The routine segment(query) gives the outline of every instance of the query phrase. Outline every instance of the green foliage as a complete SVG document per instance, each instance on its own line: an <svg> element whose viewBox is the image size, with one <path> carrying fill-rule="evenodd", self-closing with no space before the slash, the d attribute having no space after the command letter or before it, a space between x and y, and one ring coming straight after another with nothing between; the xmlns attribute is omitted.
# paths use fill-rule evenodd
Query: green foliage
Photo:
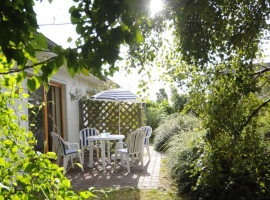
<svg viewBox="0 0 270 200"><path fill-rule="evenodd" d="M261 136L262 137L266 139L267 140L269 140L270 138L270 112L269 108L263 112L262 113L259 119L258 120L258 132Z"/></svg>
<svg viewBox="0 0 270 200"><path fill-rule="evenodd" d="M255 131L250 134L244 134L237 140L227 135L223 135L215 145L205 144L203 150L199 159L192 163L192 168L189 172L192 177L198 177L196 183L193 187L196 198L200 197L206 199L242 199L240 198L249 199L262 199L269 196L269 190L265 186L270 183L269 175L269 151L267 145Z"/></svg>
<svg viewBox="0 0 270 200"><path fill-rule="evenodd" d="M258 50L259 41L263 35L263 31L268 31L269 29L267 24L268 14L270 7L268 2L255 0L245 1L206 1L207 0L199 1L194 0L189 2L175 1L166 1L166 17L171 19L174 21L175 29L175 34L179 40L175 40L177 51L180 49L182 58L189 64L194 64L198 69L202 66L206 67L208 62L215 63L225 59L228 61L232 60L236 54L241 55L243 61L250 61L250 59L254 59Z"/></svg>
<svg viewBox="0 0 270 200"><path fill-rule="evenodd" d="M67 199L83 199L73 191L71 189L70 181L63 175L63 169L54 164L50 161L56 158L55 153L49 152L46 154L37 153L34 149L36 141L32 133L27 131L22 125L26 122L27 118L22 109L26 101L24 98L29 95L23 93L22 86L18 83L14 82L6 87L3 87L6 77L1 78L0 97L0 136L1 140L0 145L0 199ZM16 79L16 74L7 77L10 81L12 78ZM15 105L17 109L15 113ZM85 196L88 198L89 194ZM31 106L29 103L27 106Z"/></svg>
<svg viewBox="0 0 270 200"><path fill-rule="evenodd" d="M146 103L146 115L147 125L151 126L154 131L155 129L163 120L168 114L166 112L165 108L159 104L155 102L151 101Z"/></svg>
<svg viewBox="0 0 270 200"><path fill-rule="evenodd" d="M210 66L207 73L198 75L194 72L189 104L196 114L201 117L203 127L207 130L203 138L203 144L199 149L200 156L195 160L190 161L190 170L188 170L188 174L192 179L196 179L196 184L189 188L188 192L192 197L192 199L262 199L269 195L269 190L265 187L269 182L269 155L268 142L264 138L266 128L264 115L268 113L266 107L268 100L264 102L256 95L260 90L259 84L261 79L253 77L255 68L246 65L236 58L235 61L228 65L223 63L212 68ZM179 154L180 158L186 154Z"/></svg>
<svg viewBox="0 0 270 200"><path fill-rule="evenodd" d="M200 122L196 117L189 115L185 115L173 114L169 116L158 126L158 128L154 130L154 148L158 151L166 151L170 146L168 142L174 135L183 134L182 132L187 132L191 130L193 130L197 128L200 128Z"/></svg>
<svg viewBox="0 0 270 200"><path fill-rule="evenodd" d="M169 143L170 148L166 151L167 159L167 166L170 174L172 178L176 181L178 188L178 193L184 195L191 195L188 193L192 193L192 188L196 183L198 176L192 174L190 171L193 167L192 167L196 162L203 152L204 142L202 139L203 133L206 131L191 130L189 131L185 131L179 132L170 138Z"/></svg>
<svg viewBox="0 0 270 200"><path fill-rule="evenodd" d="M156 63L161 66L167 66L167 70L174 80L180 80L189 84L189 105L191 110L202 119L203 125L207 130L204 140L203 153L193 165L189 173L198 178L194 186L199 198L207 199L238 198L243 197L247 199L262 198L269 196L267 185L269 185L268 158L269 153L265 141L260 138L266 134L267 122L259 117L267 112L269 98L257 98L260 91L260 85L268 81L266 73L270 71L267 66L262 69L253 65L254 60L259 53L260 40L269 29L267 22L270 7L268 2L255 0L245 1L196 1L165 1L166 10L153 18L149 18L148 1L102 1L74 0L75 4L70 8L71 22L76 25L76 30L80 37L75 41L76 47L64 49L59 45L49 49L44 35L37 32L38 26L33 8L34 0L23 1L3 1L0 10L0 67L1 81L1 100L0 111L1 139L1 174L1 194L3 199L67 198L79 198L69 190L69 184L61 174L55 165L51 165L45 155L38 156L27 143L32 143L32 135L24 130L19 124L28 117L20 112L14 113L15 101L20 95L19 83L27 77L26 69L32 69L34 74L27 82L28 89L35 91L42 83L46 84L62 65L66 66L71 77L78 73L89 74L89 72L99 77L111 75L120 69L114 63L120 59L120 45L123 44L129 47L128 58L130 62L126 68L140 66L139 72L145 69L144 64L152 65L157 54L164 60ZM149 107L148 124L155 128L162 120L168 111L162 105ZM168 54L166 48L161 48L164 43L160 38L166 26L164 22L173 28L174 44L169 47ZM163 149L167 140L157 138ZM162 131L166 137L169 126ZM54 181L55 177L61 180L57 185ZM41 57L40 61L36 59L38 52ZM109 68L103 68L106 63ZM150 70L146 75L151 76ZM17 72L14 76L8 75Z"/></svg>
<svg viewBox="0 0 270 200"><path fill-rule="evenodd" d="M22 72L26 69L33 69L38 79L29 79L28 85L31 90L38 88L38 84L48 82L52 75L56 73L59 68L65 65L69 73L72 77L77 73L82 73L88 76L90 72L95 76L99 77L111 75L120 68L115 65L115 62L123 59L119 56L121 44L130 49L131 60L139 59L135 49L147 40L144 39L148 37L154 23L150 23L149 14L149 2L140 0L132 3L123 0L120 4L118 1L105 1L97 0L90 2L88 0L74 1L74 5L69 9L71 22L76 26L76 30L80 37L73 42L77 47L65 49L58 45L52 47L51 43L42 33L38 33L38 26L36 18L36 14L33 9L34 0L27 0L14 3L5 0L0 10L0 29L3 30L0 35L0 54L6 58L6 65L0 68L0 74L18 72ZM149 58L147 51L150 47L149 40L146 41L148 47L144 50L145 60ZM39 59L37 60L37 55L38 53ZM67 41L71 41L70 37ZM152 41L151 45L155 44ZM149 56L152 57L153 53Z"/></svg>
<svg viewBox="0 0 270 200"><path fill-rule="evenodd" d="M145 1L138 1L134 2L126 1L121 3L113 1L81 1L70 8L71 22L76 24L76 31L81 37L75 41L76 47L64 49L57 45L51 48L50 42L42 33L38 33L38 26L35 13L33 9L34 0L12 2L8 1L2 2L0 10L0 72L1 76L0 87L0 96L1 100L0 111L1 118L0 122L1 126L0 135L1 139L0 176L0 199L78 199L91 197L91 193L83 192L78 195L71 190L70 182L63 176L62 169L49 161L50 155L37 154L33 148L36 142L31 132L27 132L23 125L27 120L28 116L21 111L27 102L21 95L22 90L20 84L27 76L26 69L30 69L33 74L27 81L27 86L30 91L34 91L43 84L47 84L51 77L64 64L72 77L79 72L89 76L89 72L99 77L111 74L119 69L113 64L119 59L120 44L127 44L133 47L142 43L149 27L146 18ZM14 105L21 98L22 104L18 107ZM109 70L101 68L105 64L109 64ZM133 18L142 19L133 21Z"/></svg>
<svg viewBox="0 0 270 200"><path fill-rule="evenodd" d="M169 100L164 100L160 103L159 104L163 109L164 107L164 109L167 114L168 115L169 115L175 112L174 108L172 107L168 101Z"/></svg>
<svg viewBox="0 0 270 200"><path fill-rule="evenodd" d="M205 127L209 129L208 136L209 140L215 140L217 135L230 134L236 138L238 138L247 124L251 125L254 128L256 128L256 121L251 119L259 114L257 108L261 108L260 106L263 102L255 96L255 92L259 91L259 87L257 85L258 80L254 79L252 75L254 72L251 68L240 63L239 64L237 59L236 62L229 65L221 64L217 66L203 76L194 76L194 79L190 94L190 106L193 106L192 109L203 118ZM210 75L211 73L211 84L207 85Z"/></svg>
<svg viewBox="0 0 270 200"><path fill-rule="evenodd" d="M244 135L238 140L233 139L227 135L223 135L219 140L215 146L211 146L207 141L205 132L192 131L173 136L170 142L170 147L167 151L168 162L167 162L170 173L177 183L179 192L188 196L192 199L259 199L263 199L269 197L269 189L265 186L270 183L269 172L269 141L265 142L264 138L253 132L250 136Z"/></svg>
<svg viewBox="0 0 270 200"><path fill-rule="evenodd" d="M179 94L176 87L172 87L171 90L172 96L171 98L172 106L175 112L181 112L184 108L188 101L188 95L186 94Z"/></svg>
<svg viewBox="0 0 270 200"><path fill-rule="evenodd" d="M80 57L81 64L85 65L84 67L90 70L93 75L100 76L102 70L105 76L114 74L112 73L119 70L115 65L115 60L121 60L120 54L120 44L130 45L129 46L132 52L134 47L138 46L145 41L145 37L151 28L147 22L147 16L149 13L148 6L149 2L140 0L135 2L127 1L121 1L121 4L117 1L106 1L96 0L91 2L87 0L80 0L78 3L71 7L69 11L71 15L71 21L76 27L76 31L81 37L75 41L77 46L76 50L78 50L77 57ZM108 64L109 68L107 71L100 66Z"/></svg>
<svg viewBox="0 0 270 200"><path fill-rule="evenodd" d="M248 129L249 135L245 132L237 139L233 138L227 134L223 134L215 137L214 145L204 141L209 141L209 132L205 135L203 141L199 133L186 133L178 134L171 139L167 149L169 161L168 161L172 176L176 179L180 192L191 195L191 199L239 199L243 197L250 199L267 196L264 186L269 181L267 177L269 172L267 167L269 164L267 145L261 139L261 134L257 135L255 129Z"/></svg>

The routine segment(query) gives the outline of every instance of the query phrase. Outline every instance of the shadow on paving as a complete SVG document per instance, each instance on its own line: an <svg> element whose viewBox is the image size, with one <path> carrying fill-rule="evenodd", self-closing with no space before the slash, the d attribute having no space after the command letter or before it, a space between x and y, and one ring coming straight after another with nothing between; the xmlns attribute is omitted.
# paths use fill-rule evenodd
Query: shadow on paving
<svg viewBox="0 0 270 200"><path fill-rule="evenodd" d="M71 182L73 189L84 190L94 186L96 189L109 188L117 188L128 187L144 189L157 189L159 185L159 176L161 160L161 154L154 151L151 147L151 160L149 161L148 156L144 156L144 170L142 170L139 160L135 160L131 169L131 173L128 175L126 167L121 166L117 164L116 171L117 172L113 172L114 162L111 162L111 164L107 164L106 171L103 171L101 159L97 160L98 159L94 160L94 167L89 169L88 165L88 156L85 157L84 168L84 173L78 166L74 165L74 168L69 168L66 176Z"/></svg>

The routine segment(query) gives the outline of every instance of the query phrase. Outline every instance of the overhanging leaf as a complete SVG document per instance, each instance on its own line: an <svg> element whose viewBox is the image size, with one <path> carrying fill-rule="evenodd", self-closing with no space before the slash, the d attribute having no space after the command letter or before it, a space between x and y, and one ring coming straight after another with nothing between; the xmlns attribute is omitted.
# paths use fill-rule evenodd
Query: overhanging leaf
<svg viewBox="0 0 270 200"><path fill-rule="evenodd" d="M40 82L38 78L34 76L34 77L29 78L27 81L27 86L30 91L34 91L40 87Z"/></svg>
<svg viewBox="0 0 270 200"><path fill-rule="evenodd" d="M35 39L37 43L40 47L42 49L48 49L48 47L47 38L41 33L40 33L36 35Z"/></svg>

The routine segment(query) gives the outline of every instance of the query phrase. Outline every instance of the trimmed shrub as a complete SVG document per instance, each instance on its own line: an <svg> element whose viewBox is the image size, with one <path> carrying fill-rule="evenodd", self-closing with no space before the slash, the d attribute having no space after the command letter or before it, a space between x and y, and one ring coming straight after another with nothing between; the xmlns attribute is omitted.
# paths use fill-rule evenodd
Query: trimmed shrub
<svg viewBox="0 0 270 200"><path fill-rule="evenodd" d="M154 146L157 151L166 151L166 150L169 146L168 147L168 142L171 137L182 132L187 132L196 128L200 127L200 121L195 117L191 115L173 114L169 116L168 116L158 128L154 130L153 135L154 133Z"/></svg>

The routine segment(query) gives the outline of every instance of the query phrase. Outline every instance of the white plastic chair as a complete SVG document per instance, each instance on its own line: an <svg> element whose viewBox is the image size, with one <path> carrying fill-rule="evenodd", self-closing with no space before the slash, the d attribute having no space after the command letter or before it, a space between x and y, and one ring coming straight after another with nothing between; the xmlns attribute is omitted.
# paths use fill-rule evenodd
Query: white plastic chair
<svg viewBox="0 0 270 200"><path fill-rule="evenodd" d="M34 137L36 138L37 142L34 148L35 148L36 151L40 151L40 152L44 153L44 140L45 142L44 137L44 131L43 129L39 129L36 133L35 131Z"/></svg>
<svg viewBox="0 0 270 200"><path fill-rule="evenodd" d="M143 155L144 141L146 134L145 130L139 130L139 129L129 134L125 142L118 142L116 143L115 152L115 157L117 157L117 154L120 154L122 159L123 156L124 161L125 161L128 173L130 173L130 162L129 157L131 154L131 166L133 166L134 154L139 155L139 158L141 162L142 169L144 168L143 161ZM114 171L116 171L116 167L117 159L114 159Z"/></svg>
<svg viewBox="0 0 270 200"><path fill-rule="evenodd" d="M79 161L82 167L81 170L84 171L83 165L80 148L78 143L73 143L65 142L59 134L52 132L49 134L51 134L53 141L53 145L57 146L56 147L57 159L57 164L60 165L60 160L63 155L63 166L66 173L66 171L69 158L71 161L72 167L74 168L73 160L72 159L72 155L76 155L79 159ZM71 148L72 145L76 146L74 147L76 148Z"/></svg>
<svg viewBox="0 0 270 200"><path fill-rule="evenodd" d="M150 161L150 153L149 144L149 140L151 136L152 132L152 128L149 126L143 126L138 129L140 130L145 130L146 132L146 136L144 142L144 146L147 150L148 156Z"/></svg>
<svg viewBox="0 0 270 200"><path fill-rule="evenodd" d="M80 131L80 140L82 151L82 159L84 164L84 151L87 150L89 151L89 146L90 144L88 140L87 139L88 136L95 136L99 135L99 131L97 129L93 128L85 128ZM101 148L100 145L98 145L97 141L94 141L94 149L96 149L97 153L97 157L99 160L99 149Z"/></svg>

